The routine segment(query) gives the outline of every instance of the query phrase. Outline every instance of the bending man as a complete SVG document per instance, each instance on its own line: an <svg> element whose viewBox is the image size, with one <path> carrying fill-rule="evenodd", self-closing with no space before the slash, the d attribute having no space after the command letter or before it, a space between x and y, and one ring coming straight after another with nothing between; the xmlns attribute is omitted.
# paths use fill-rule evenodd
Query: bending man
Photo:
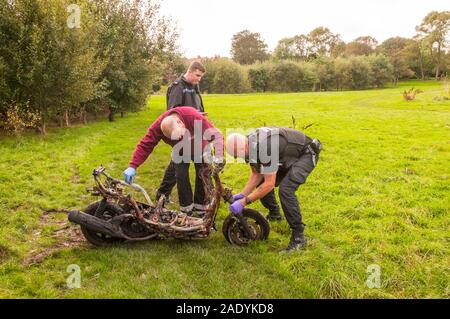
<svg viewBox="0 0 450 319"><path fill-rule="evenodd" d="M194 203L200 207L205 205L205 194L202 180L199 174L203 161L203 153L207 148L208 144L212 143L214 147L216 160L220 163L224 164L223 157L223 135L198 111L191 107L177 107L162 114L150 127L147 133L138 144L135 149L128 168L124 172L125 181L129 183L133 182L136 170L148 157L152 152L155 146L162 140L173 147L172 152L172 160L174 164L176 175L179 200L180 210L190 215L194 212ZM192 189L189 178L189 168L191 160L194 161L196 172L195 195L193 199ZM205 212L199 212L200 215Z"/></svg>
<svg viewBox="0 0 450 319"><path fill-rule="evenodd" d="M239 134L232 134L227 137L226 150L231 156L245 159L251 165L251 174L247 183L241 193L233 196L234 203L230 206L230 211L235 214L240 214L245 206L259 199L265 207L269 209L268 220L281 220L280 209L275 197L274 187L279 186L279 195L282 209L292 231L290 242L285 251L291 252L306 245L304 234L305 225L302 220L301 210L295 193L301 184L305 183L308 176L316 166L321 148L320 140L312 139L299 131L288 128L274 127L263 127L257 129L247 136Z"/></svg>

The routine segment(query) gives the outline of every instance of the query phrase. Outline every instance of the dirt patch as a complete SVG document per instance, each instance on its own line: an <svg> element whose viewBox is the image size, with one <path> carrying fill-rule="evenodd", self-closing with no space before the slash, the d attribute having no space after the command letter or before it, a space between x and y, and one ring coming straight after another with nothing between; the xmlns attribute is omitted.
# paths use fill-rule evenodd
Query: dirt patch
<svg viewBox="0 0 450 319"><path fill-rule="evenodd" d="M7 260L12 254L12 250L7 247L1 244L0 245L0 264L1 264Z"/></svg>
<svg viewBox="0 0 450 319"><path fill-rule="evenodd" d="M27 266L40 263L47 257L66 248L79 247L87 246L88 245L78 225L74 225L66 220L68 219L62 220L54 214L56 211L45 211L40 218L42 227L33 234L34 241L38 241L42 232L42 228L46 225L56 226L59 227L51 232L51 237L57 240L57 243L44 249L36 249L31 251L22 262L22 265Z"/></svg>
<svg viewBox="0 0 450 319"><path fill-rule="evenodd" d="M80 182L80 176L79 167L77 166L76 165L73 169L73 174L70 180L71 182L71 183L75 184L79 184Z"/></svg>

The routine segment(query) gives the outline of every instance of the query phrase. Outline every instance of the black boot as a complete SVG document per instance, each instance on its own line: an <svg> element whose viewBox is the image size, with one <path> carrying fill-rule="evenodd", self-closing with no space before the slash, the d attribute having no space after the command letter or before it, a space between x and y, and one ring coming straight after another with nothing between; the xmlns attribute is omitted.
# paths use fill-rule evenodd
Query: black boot
<svg viewBox="0 0 450 319"><path fill-rule="evenodd" d="M304 229L305 225L303 224L300 228L294 229L292 230L292 234L290 240L290 241L286 249L284 249L284 252L289 253L293 252L306 246L307 242L307 241L304 235Z"/></svg>
<svg viewBox="0 0 450 319"><path fill-rule="evenodd" d="M266 219L269 221L280 221L282 220L282 216L279 211L269 211L268 215L266 215Z"/></svg>

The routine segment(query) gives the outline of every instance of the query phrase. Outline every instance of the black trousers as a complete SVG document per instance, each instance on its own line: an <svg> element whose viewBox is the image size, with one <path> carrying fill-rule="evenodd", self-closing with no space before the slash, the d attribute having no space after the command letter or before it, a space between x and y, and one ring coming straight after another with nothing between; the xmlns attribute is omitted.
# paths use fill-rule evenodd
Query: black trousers
<svg viewBox="0 0 450 319"><path fill-rule="evenodd" d="M183 211L187 210L188 211L192 210L194 202L198 209L202 209L202 205L205 205L205 192L203 182L200 176L200 170L204 164L200 163L194 163L196 175L195 184L195 191L193 195L189 174L190 163L175 163L171 161L166 169L164 176L159 189L157 197L163 194L167 197L171 192L176 183L177 187L180 207Z"/></svg>
<svg viewBox="0 0 450 319"><path fill-rule="evenodd" d="M165 171L163 178L163 179L157 192L157 200L163 193L166 197L166 198L170 195L177 182L176 177L176 173L175 169L174 162L171 160Z"/></svg>
<svg viewBox="0 0 450 319"><path fill-rule="evenodd" d="M296 193L300 185L305 183L307 178L314 168L313 156L315 156L315 162L318 163L319 155L314 155L310 153L306 153L301 156L288 170L278 170L276 178L276 184L279 188L279 196L282 209L286 219L291 229L298 229L303 225L302 216L299 202ZM260 200L263 206L268 209L270 213L280 213L280 208L276 199L274 189L261 199Z"/></svg>

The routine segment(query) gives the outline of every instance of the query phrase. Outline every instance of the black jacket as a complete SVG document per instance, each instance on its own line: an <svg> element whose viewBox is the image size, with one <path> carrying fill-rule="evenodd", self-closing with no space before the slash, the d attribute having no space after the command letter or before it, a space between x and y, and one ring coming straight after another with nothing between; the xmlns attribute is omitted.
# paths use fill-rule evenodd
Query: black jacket
<svg viewBox="0 0 450 319"><path fill-rule="evenodd" d="M167 100L167 110L180 106L190 106L195 108L201 112L204 112L204 108L198 85L194 85L186 81L185 76L181 76L173 82L168 88L166 96Z"/></svg>
<svg viewBox="0 0 450 319"><path fill-rule="evenodd" d="M254 157L248 159L250 165L256 168L257 172L261 172L262 166L269 167L274 170L266 172L276 172L279 167L286 170L292 166L304 153L308 145L311 145L312 139L300 131L289 128L279 127L262 127L257 129L248 135L249 143L249 155ZM278 152L278 163L274 164L271 159L274 151ZM278 139L273 141L277 149L275 150L271 149L272 143L272 138L274 135L278 135ZM264 164L259 158L262 153L267 157Z"/></svg>

